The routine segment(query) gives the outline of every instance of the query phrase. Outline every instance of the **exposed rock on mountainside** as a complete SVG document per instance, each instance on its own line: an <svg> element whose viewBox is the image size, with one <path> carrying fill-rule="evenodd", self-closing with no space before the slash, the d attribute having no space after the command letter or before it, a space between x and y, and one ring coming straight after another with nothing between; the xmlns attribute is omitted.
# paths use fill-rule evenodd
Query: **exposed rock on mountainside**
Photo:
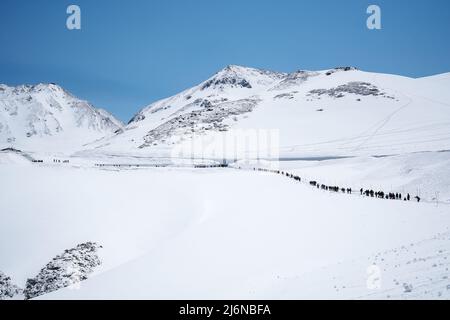
<svg viewBox="0 0 450 320"><path fill-rule="evenodd" d="M96 153L136 153L150 155L169 155L181 142L187 149L200 134L206 140L211 141L221 136L220 132L244 129L278 129L280 153L287 157L343 156L356 155L381 155L420 151L446 150L450 132L442 117L448 120L448 108L443 107L446 101L445 90L434 91L435 81L431 78L422 80L393 75L364 72L352 67L341 67L320 71L298 71L287 73L269 71L232 65L221 70L202 83L168 98L155 102L138 112L122 132L85 147ZM439 78L435 85L441 86L446 78ZM423 137L434 137L431 142Z"/></svg>
<svg viewBox="0 0 450 320"><path fill-rule="evenodd" d="M268 90L281 90L300 85L312 77L317 76L321 73L316 72L304 71L300 70L293 73L289 74L285 77L274 87Z"/></svg>
<svg viewBox="0 0 450 320"><path fill-rule="evenodd" d="M388 97L385 93L380 91L377 87L369 83L365 82L351 82L334 88L328 89L316 89L309 91L309 95L314 95L318 96L327 95L334 98L342 98L346 93L358 95L363 96L370 96L368 95L377 96L381 96Z"/></svg>
<svg viewBox="0 0 450 320"><path fill-rule="evenodd" d="M23 85L15 87L9 87L5 85L0 85L0 147L17 147L21 149L34 149L41 150L51 146L55 148L80 148L82 144L93 141L107 135L113 134L123 127L122 123L105 110L96 108L86 101L80 100L60 87L54 84L40 84L36 85Z"/></svg>
<svg viewBox="0 0 450 320"><path fill-rule="evenodd" d="M31 299L38 296L55 291L62 288L77 284L81 281L86 280L88 277L101 262L97 254L98 249L102 246L92 242L88 242L78 245L77 247L67 250L61 255L57 256L42 269L36 277L27 281L24 293L26 299Z"/></svg>
<svg viewBox="0 0 450 320"><path fill-rule="evenodd" d="M141 148L160 142L165 143L172 137L196 134L198 135L210 130L221 131L225 131L230 127L223 121L231 117L251 112L258 102L258 99L243 99L231 102L225 102L214 105L207 100L199 101L201 109L181 114L150 131L144 138L145 142ZM172 141L174 144L176 141Z"/></svg>
<svg viewBox="0 0 450 320"><path fill-rule="evenodd" d="M13 298L18 295L22 293L22 290L17 286L13 284L11 278L7 276L3 273L0 270L0 300L3 300Z"/></svg>
<svg viewBox="0 0 450 320"><path fill-rule="evenodd" d="M349 71L354 71L358 70L357 68L349 66L345 66L347 67L337 67L333 69L326 72L326 75L329 76L333 74L334 73L344 71L344 72Z"/></svg>

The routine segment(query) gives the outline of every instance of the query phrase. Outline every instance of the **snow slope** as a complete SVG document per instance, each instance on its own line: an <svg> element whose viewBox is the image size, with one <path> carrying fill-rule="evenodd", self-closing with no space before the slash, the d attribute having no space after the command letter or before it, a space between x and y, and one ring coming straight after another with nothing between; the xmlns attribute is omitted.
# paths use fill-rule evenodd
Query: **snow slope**
<svg viewBox="0 0 450 320"><path fill-rule="evenodd" d="M95 108L90 104L75 97L57 85L51 84L39 84L37 85L26 85L14 87L9 87L5 85L0 85L0 149L11 147L28 151L75 151L81 149L82 145L112 134L122 128L122 124L105 110Z"/></svg>
<svg viewBox="0 0 450 320"><path fill-rule="evenodd" d="M135 153L142 154L169 154L176 145L189 143L193 136L220 137L216 134L236 129L279 129L281 156L286 157L370 155L387 155L423 151L435 151L449 149L450 137L450 94L444 88L448 87L450 78L444 75L419 79L415 79L392 75L363 72L350 67L321 71L298 71L290 74L266 71L238 66L229 66L199 85L166 99L153 103L138 113L126 127L124 131L109 139L105 139L90 146L95 152L115 154Z"/></svg>
<svg viewBox="0 0 450 320"><path fill-rule="evenodd" d="M11 88L2 86L0 105L0 139L13 139L1 145L18 147L26 152L0 151L0 273L21 287L59 253L91 240L101 245L101 265L78 287L67 288L39 297L43 299L207 299L388 298L450 298L449 264L450 256L450 99L448 74L418 79L364 72L349 67L322 71L300 71L288 74L234 66L229 66L199 85L144 108L124 128L104 111L95 109L53 85ZM273 163L265 159L255 165L274 165L303 177L302 183L278 175L234 168L246 162L241 159L229 168L193 169L192 163L210 163L215 159L204 153L185 158L170 159L174 149L189 145L192 138L217 139L234 129L275 129L279 131L280 161ZM361 187L421 195L423 202L384 200L318 190L308 185L308 180L357 189ZM379 287L371 288L374 269ZM29 159L41 159L43 163L32 163ZM170 165L152 169L151 165Z"/></svg>
<svg viewBox="0 0 450 320"><path fill-rule="evenodd" d="M450 176L447 171L450 166L450 152L445 150L440 152L423 152L381 157L359 157L339 159L315 160L279 161L280 168L301 176L306 181L318 181L327 185L338 185L352 188L353 190L366 189L383 190L387 192L399 192L403 194L419 195L425 201L450 203Z"/></svg>
<svg viewBox="0 0 450 320"><path fill-rule="evenodd" d="M414 271L424 276L433 270L433 264L438 264L438 276L445 276L442 268L450 248L449 228L450 212L448 205L369 199L357 196L324 192L276 175L230 169L191 169L169 168L128 170L81 167L24 166L11 164L0 166L0 220L0 270L21 286L28 277L34 277L43 266L61 251L87 241L94 241L103 246L101 253L102 264L92 277L81 284L79 290L65 289L40 297L44 299L141 298L207 299L328 297L337 298L357 298L375 294L387 299L383 290L398 288L397 294L403 294L403 283L413 284L411 297L424 296L418 289L424 278L414 281ZM382 268L383 285L380 290L369 290L366 285L367 277L362 276L374 262ZM450 284L445 278L439 285L426 287L437 297L449 298L450 291L442 290L442 286ZM390 252L412 244L418 245L424 241L429 241L419 249L397 255ZM336 292L335 285L350 287L357 286L358 290ZM411 265L406 263L416 257L427 261ZM380 252L385 261L374 260Z"/></svg>
<svg viewBox="0 0 450 320"><path fill-rule="evenodd" d="M0 165L7 164L20 164L27 165L31 164L31 160L19 152L5 151L0 151Z"/></svg>

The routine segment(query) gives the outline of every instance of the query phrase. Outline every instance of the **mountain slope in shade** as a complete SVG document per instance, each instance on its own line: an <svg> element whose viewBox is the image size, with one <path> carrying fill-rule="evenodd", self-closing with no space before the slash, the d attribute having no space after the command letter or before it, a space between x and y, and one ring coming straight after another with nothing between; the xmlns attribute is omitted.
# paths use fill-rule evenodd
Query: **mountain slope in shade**
<svg viewBox="0 0 450 320"><path fill-rule="evenodd" d="M450 96L442 87L449 83L449 77L445 75L416 79L393 75L364 72L352 67L343 67L322 71L299 71L288 73L273 72L238 66L229 66L202 83L169 98L153 103L136 114L123 131L113 137L88 146L97 152L122 153L162 154L183 143L189 143L193 136L214 137L234 129L278 129L280 134L281 155L288 157L370 155L382 155L421 151L436 151L450 148Z"/></svg>
<svg viewBox="0 0 450 320"><path fill-rule="evenodd" d="M13 147L33 151L54 151L77 150L85 144L105 136L113 134L122 128L122 124L105 110L97 109L87 102L77 98L55 84L39 84L37 85L25 85L14 87L0 85L0 148Z"/></svg>

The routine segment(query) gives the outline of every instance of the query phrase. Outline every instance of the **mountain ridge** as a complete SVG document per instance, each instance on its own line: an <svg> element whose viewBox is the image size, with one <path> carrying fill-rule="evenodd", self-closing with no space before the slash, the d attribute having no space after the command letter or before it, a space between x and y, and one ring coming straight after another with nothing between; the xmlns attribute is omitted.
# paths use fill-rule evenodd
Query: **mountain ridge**
<svg viewBox="0 0 450 320"><path fill-rule="evenodd" d="M298 70L290 73L263 70L235 65L230 65L220 70L204 81L173 96L153 102L140 110L129 122L120 133L98 143L88 146L92 151L109 153L170 154L170 150L181 144L189 144L193 137L213 137L235 129L276 129L280 131L280 152L289 157L321 156L376 155L443 149L448 148L450 132L443 123L450 115L447 109L442 109L443 105L435 102L450 101L442 90L434 90L436 79L416 79L395 75L366 72L350 66L317 71ZM424 138L429 136L438 137L437 141L427 144ZM349 119L355 120L349 126ZM424 127L434 127L427 131ZM428 111L424 114L424 105Z"/></svg>
<svg viewBox="0 0 450 320"><path fill-rule="evenodd" d="M41 104L47 104L47 109L30 117L34 127L22 122L25 129L20 140L31 140L22 147L32 149L40 149L42 145L31 143L36 136L44 137L57 136L62 132L73 132L72 138L67 135L61 140L79 140L73 146L72 151L157 154L166 152L177 145L189 142L196 136L210 137L236 129L256 129L271 128L280 130L280 149L284 156L375 155L444 149L448 149L446 122L449 115L447 109L443 109L450 101L450 95L443 89L449 81L449 73L416 79L402 76L361 71L354 67L338 67L319 71L299 70L290 73L273 71L236 65L228 65L200 83L179 93L147 105L134 115L125 126L105 109L98 109L88 102L77 98L69 92L54 83L14 86L0 85L0 125L0 140L5 147L17 146L11 123L5 123L5 109L9 110L8 118L21 105L31 109L35 100ZM69 130L51 115L62 109L61 104L53 99L53 95L63 98L65 107L73 111L72 123L87 130ZM355 119L353 126L346 125L346 117ZM5 92L13 103L5 104ZM54 149L63 149L59 140ZM437 138L426 144L428 136ZM42 101L42 93L51 97ZM433 130L425 132L423 128L431 126ZM432 108L424 114L423 107ZM400 139L386 138L397 135ZM403 144L405 148L393 147ZM414 144L418 147L407 147ZM20 123L16 129L20 131Z"/></svg>
<svg viewBox="0 0 450 320"><path fill-rule="evenodd" d="M79 149L83 144L109 134L113 134L123 127L122 123L106 110L95 108L90 102L78 98L60 86L53 83L41 83L32 85L9 86L4 84L0 84L0 146L5 147L15 147L29 149L49 149L54 144L55 149Z"/></svg>

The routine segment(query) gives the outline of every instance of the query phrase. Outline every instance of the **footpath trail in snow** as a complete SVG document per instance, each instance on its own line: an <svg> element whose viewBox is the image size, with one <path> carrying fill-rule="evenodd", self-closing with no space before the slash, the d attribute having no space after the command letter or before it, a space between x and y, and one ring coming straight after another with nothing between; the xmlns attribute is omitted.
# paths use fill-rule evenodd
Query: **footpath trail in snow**
<svg viewBox="0 0 450 320"><path fill-rule="evenodd" d="M340 185L351 188L359 193L359 188L365 189L382 190L386 193L400 193L405 196L408 192L412 196L420 196L422 200L436 204L450 203L450 176L446 173L450 165L450 151L443 150L438 152L424 152L378 157L354 157L350 158L303 161L304 160L280 161L279 166L280 170L287 171L302 177L306 181L314 180L327 185ZM269 168L271 163L266 164Z"/></svg>
<svg viewBox="0 0 450 320"><path fill-rule="evenodd" d="M269 169L258 167L253 167L253 171L265 172L288 178L299 183L307 183L313 188L318 190L344 194L351 195L359 192L350 187L333 185L333 186L322 184L316 180L305 181L299 176L289 172L280 170ZM409 193L407 194L402 194L398 192L386 192L379 190L368 189L360 188L359 195L378 199L387 200L410 201L414 199L419 203L421 199L419 196L411 197ZM242 169L238 165L237 169Z"/></svg>
<svg viewBox="0 0 450 320"><path fill-rule="evenodd" d="M287 74L237 66L228 66L200 84L171 97L153 103L142 110L125 126L108 113L72 96L56 84L10 87L0 84L0 151L0 193L0 275L21 287L57 254L82 243L95 242L102 246L101 264L79 290L63 289L41 297L62 299L149 298L193 299L284 298L449 298L448 263L450 248L450 113L449 74L417 79L365 72L349 67L318 71L298 71ZM288 179L260 170L205 169L200 167L217 164L216 146L223 148L223 134L261 131L278 129L276 147L266 144L265 149L280 151L279 169ZM390 201L359 196L361 188L391 194L411 195L411 201ZM375 271L379 288L370 288Z"/></svg>
<svg viewBox="0 0 450 320"><path fill-rule="evenodd" d="M450 230L421 241L408 243L402 246L379 252L365 258L357 259L326 267L301 276L280 278L270 289L283 299L296 299L300 298L311 299L416 299L450 299L450 289L449 271L450 263Z"/></svg>
<svg viewBox="0 0 450 320"><path fill-rule="evenodd" d="M20 284L37 273L56 253L86 241L94 241L102 245L102 264L89 280L82 282L79 290L64 289L41 297L62 299L121 298L191 298L294 298L303 296L309 289L300 282L292 287L287 279L301 277L311 273L321 274L327 267L329 274L339 276L338 263L347 263L360 273L349 274L348 283L354 283L363 288L351 297L374 294L372 290L364 289L367 276L359 278L353 275L364 274L373 261L367 257L422 241L448 231L450 216L447 206L398 201L382 201L318 191L308 186L268 173L221 169L151 168L121 170L102 170L94 168L84 168L2 165L0 171L2 177L0 201L2 206L0 232L0 269ZM321 297L333 296L335 290L325 278L318 276L318 283L326 289L320 292Z"/></svg>

